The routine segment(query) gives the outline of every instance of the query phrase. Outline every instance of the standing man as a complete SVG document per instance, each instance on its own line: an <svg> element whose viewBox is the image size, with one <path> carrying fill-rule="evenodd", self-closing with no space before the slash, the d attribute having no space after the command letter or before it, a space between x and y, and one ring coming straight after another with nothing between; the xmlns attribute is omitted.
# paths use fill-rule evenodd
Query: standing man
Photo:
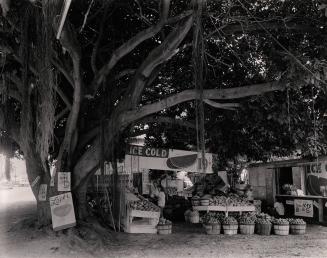
<svg viewBox="0 0 327 258"><path fill-rule="evenodd" d="M164 210L166 200L165 199L165 195L164 190L162 186L159 186L158 202L158 206L160 207L160 216L162 219L163 215L163 208Z"/></svg>

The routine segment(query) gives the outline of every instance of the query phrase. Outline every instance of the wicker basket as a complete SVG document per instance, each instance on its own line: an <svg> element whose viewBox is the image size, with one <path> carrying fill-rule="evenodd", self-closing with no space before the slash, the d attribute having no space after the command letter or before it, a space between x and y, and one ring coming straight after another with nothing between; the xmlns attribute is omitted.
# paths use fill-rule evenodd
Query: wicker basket
<svg viewBox="0 0 327 258"><path fill-rule="evenodd" d="M274 233L277 235L281 235L286 236L284 235L289 235L289 228L290 228L289 224L274 224Z"/></svg>
<svg viewBox="0 0 327 258"><path fill-rule="evenodd" d="M192 223L199 223L200 218L199 217L199 213L197 212L193 212L189 214L189 222Z"/></svg>
<svg viewBox="0 0 327 258"><path fill-rule="evenodd" d="M300 235L305 234L306 230L306 224L290 224L290 233L296 235Z"/></svg>
<svg viewBox="0 0 327 258"><path fill-rule="evenodd" d="M254 234L255 224L240 224L239 226L240 230L240 234L246 235L250 235Z"/></svg>
<svg viewBox="0 0 327 258"><path fill-rule="evenodd" d="M236 224L223 224L223 228L224 234L229 235L233 235L237 234L238 229L238 225Z"/></svg>
<svg viewBox="0 0 327 258"><path fill-rule="evenodd" d="M272 224L258 224L258 222L255 226L256 232L257 234L262 235L270 235L271 233Z"/></svg>
<svg viewBox="0 0 327 258"><path fill-rule="evenodd" d="M220 223L212 223L210 224L203 224L203 228L204 227L207 234L210 235L215 235L220 234L221 230L221 226Z"/></svg>

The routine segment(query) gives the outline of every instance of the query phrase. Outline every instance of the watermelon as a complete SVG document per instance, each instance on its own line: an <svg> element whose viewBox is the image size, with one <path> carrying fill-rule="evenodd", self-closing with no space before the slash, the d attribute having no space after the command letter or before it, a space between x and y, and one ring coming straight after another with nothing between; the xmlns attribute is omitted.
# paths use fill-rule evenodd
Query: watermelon
<svg viewBox="0 0 327 258"><path fill-rule="evenodd" d="M192 155L187 155L174 157L168 158L166 163L169 168L175 169L179 169L188 167L192 165L196 162L198 155L196 154L190 154Z"/></svg>

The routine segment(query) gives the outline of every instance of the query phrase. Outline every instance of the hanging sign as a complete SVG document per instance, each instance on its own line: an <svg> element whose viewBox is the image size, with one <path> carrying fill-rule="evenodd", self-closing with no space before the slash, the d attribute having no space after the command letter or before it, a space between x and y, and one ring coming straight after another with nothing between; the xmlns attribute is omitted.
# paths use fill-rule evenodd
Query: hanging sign
<svg viewBox="0 0 327 258"><path fill-rule="evenodd" d="M202 172L202 164L204 163L205 167L204 169L206 173L213 173L212 166L212 153L205 153L205 162L202 161L202 154L197 152L188 151L172 149L164 149L148 148L140 146L130 146L125 157L125 167L126 171L135 172L139 172L144 169L171 170L175 171L179 171L183 170L189 172Z"/></svg>
<svg viewBox="0 0 327 258"><path fill-rule="evenodd" d="M294 215L297 216L309 217L313 217L313 202L312 200L296 199L294 201Z"/></svg>
<svg viewBox="0 0 327 258"><path fill-rule="evenodd" d="M67 192L69 193L66 193L55 196L49 198L52 218L52 222L53 228L56 231L75 226L76 224L74 209L71 192Z"/></svg>
<svg viewBox="0 0 327 258"><path fill-rule="evenodd" d="M39 189L38 198L39 201L46 201L47 193L47 184L41 184Z"/></svg>
<svg viewBox="0 0 327 258"><path fill-rule="evenodd" d="M71 173L69 172L58 172L58 191L70 191L71 189Z"/></svg>

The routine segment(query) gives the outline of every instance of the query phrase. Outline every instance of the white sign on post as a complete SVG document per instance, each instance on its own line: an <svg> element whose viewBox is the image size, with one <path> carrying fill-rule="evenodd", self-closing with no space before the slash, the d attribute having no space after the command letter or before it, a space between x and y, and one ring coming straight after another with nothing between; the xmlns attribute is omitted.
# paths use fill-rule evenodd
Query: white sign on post
<svg viewBox="0 0 327 258"><path fill-rule="evenodd" d="M296 199L294 201L294 215L297 216L309 217L313 217L313 202L312 200Z"/></svg>
<svg viewBox="0 0 327 258"><path fill-rule="evenodd" d="M39 201L46 201L47 193L47 184L41 184L39 190L38 197Z"/></svg>
<svg viewBox="0 0 327 258"><path fill-rule="evenodd" d="M74 209L71 192L67 192L69 193L66 193L55 196L49 198L50 202L53 229L56 231L75 226L76 224Z"/></svg>
<svg viewBox="0 0 327 258"><path fill-rule="evenodd" d="M69 172L58 172L58 191L65 191L63 192L71 191L71 173Z"/></svg>

